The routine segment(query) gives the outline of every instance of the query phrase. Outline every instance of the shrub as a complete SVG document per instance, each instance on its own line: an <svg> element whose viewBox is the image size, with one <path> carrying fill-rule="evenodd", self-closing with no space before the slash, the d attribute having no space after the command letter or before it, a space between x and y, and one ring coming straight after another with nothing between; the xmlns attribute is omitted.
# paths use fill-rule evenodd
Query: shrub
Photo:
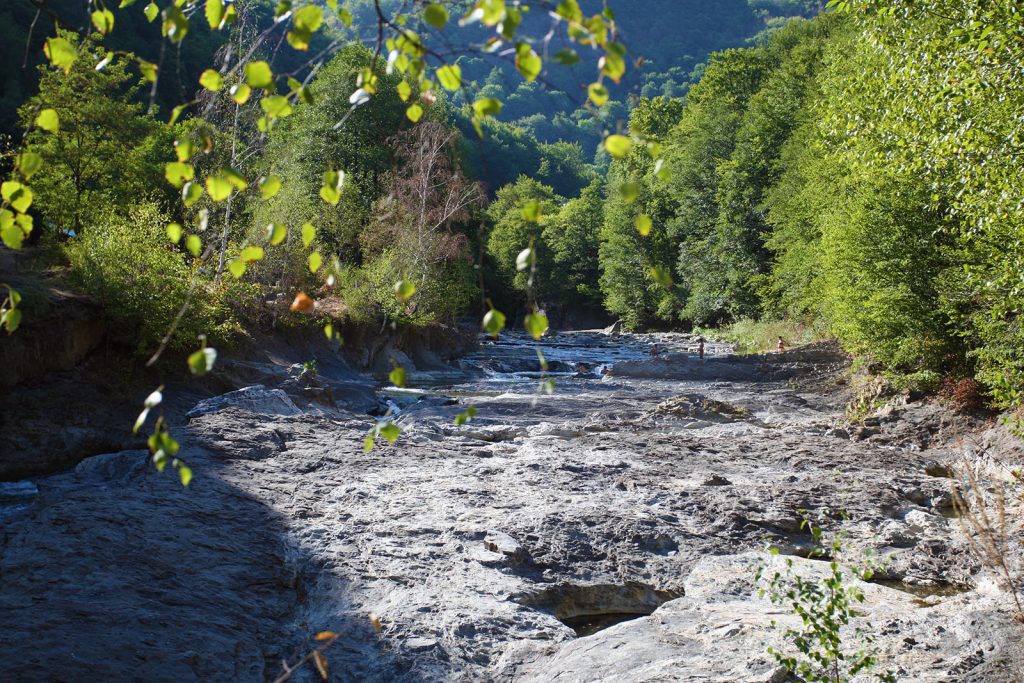
<svg viewBox="0 0 1024 683"><path fill-rule="evenodd" d="M948 401L956 412L963 413L975 411L983 407L984 402L981 382L971 378L952 379L948 378L944 381L940 395Z"/></svg>
<svg viewBox="0 0 1024 683"><path fill-rule="evenodd" d="M128 207L124 213L111 215L91 226L69 242L65 249L71 268L71 282L99 300L109 318L119 326L117 337L136 342L136 350L141 354L154 352L170 328L182 306L189 300L190 307L171 337L167 348L181 350L195 347L199 334L206 334L212 342L221 342L230 336L235 327L221 291L205 278L201 262L192 260L168 241L165 232L169 219L151 202Z"/></svg>

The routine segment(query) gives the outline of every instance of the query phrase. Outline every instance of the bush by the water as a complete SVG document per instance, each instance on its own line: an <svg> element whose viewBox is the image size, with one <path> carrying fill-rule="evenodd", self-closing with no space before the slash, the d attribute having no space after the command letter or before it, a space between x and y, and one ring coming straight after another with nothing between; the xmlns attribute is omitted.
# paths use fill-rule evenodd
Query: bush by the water
<svg viewBox="0 0 1024 683"><path fill-rule="evenodd" d="M182 306L188 301L189 308L171 338L167 348L180 350L193 349L198 346L198 336L205 333L211 341L224 342L237 327L231 310L225 303L227 289L210 282L208 268L168 242L166 228L169 220L154 204L140 204L91 225L67 242L65 251L71 266L71 278L73 283L99 300L108 316L117 324L116 336L133 344L140 354L152 353L170 328Z"/></svg>

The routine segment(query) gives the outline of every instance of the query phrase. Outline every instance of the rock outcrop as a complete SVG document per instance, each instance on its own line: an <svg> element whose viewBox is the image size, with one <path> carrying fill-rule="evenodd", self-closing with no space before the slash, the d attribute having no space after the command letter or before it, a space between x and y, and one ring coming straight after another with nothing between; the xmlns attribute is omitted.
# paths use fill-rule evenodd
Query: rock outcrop
<svg viewBox="0 0 1024 683"><path fill-rule="evenodd" d="M0 610L6 622L0 644L0 667L11 680L264 681L307 652L317 631L330 630L342 636L326 653L338 681L766 681L783 679L765 645L782 642L772 619L788 624L791 614L757 597L754 574L768 543L813 576L822 563L803 560L813 545L800 519L809 514L848 534L840 561L855 563L870 549L884 565L884 585L865 585L865 621L875 634L881 668L910 681L950 680L1001 683L1024 664L1010 601L972 552L957 521L949 516L950 472L965 451L947 440L919 449L848 438L832 398L792 388L756 363L737 361L742 379L559 378L553 396L542 392L534 375L472 379L402 407L400 441L365 453L363 441L375 418L338 409L305 408L272 387L210 402L175 432L195 479L184 489L172 472L155 473L145 451L132 450L87 459L69 473L35 480L0 496ZM551 356L588 358L594 349L555 338ZM467 426L452 422L471 402L478 414ZM636 359L647 350L638 344L621 352ZM1001 437L991 437L991 452L1006 446ZM534 353L523 344L519 363ZM499 350L512 364L513 348Z"/></svg>

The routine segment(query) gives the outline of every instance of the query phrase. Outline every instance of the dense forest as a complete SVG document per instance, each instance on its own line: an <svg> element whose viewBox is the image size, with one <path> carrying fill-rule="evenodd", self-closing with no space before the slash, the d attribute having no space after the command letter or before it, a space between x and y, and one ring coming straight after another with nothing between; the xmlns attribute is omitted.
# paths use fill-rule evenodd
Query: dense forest
<svg viewBox="0 0 1024 683"><path fill-rule="evenodd" d="M629 55L609 83L595 83L568 59L569 37L517 45L514 60L452 45L455 24L431 4L438 42L451 48L433 89L415 91L375 55L376 3L352 0L339 6L339 20L317 21L296 52L256 38L274 31L282 6L255 0L229 6L238 16L231 31L212 31L197 19L179 25L172 10L138 5L117 13L118 29L108 36L78 2L8 3L0 12L0 130L5 136L4 244L34 247L66 270L70 284L97 297L140 355L166 342L172 350L193 350L200 335L212 344L228 344L250 326L304 324L316 298L319 321L388 321L421 326L503 309L510 323L541 307L556 325L613 316L635 329L723 326L743 320L797 320L888 371L927 387L974 377L997 406L1020 407L1024 382L1021 194L1018 188L1021 99L1011 74L1022 41L1015 9L980 0L952 8L938 2L817 3L792 0L619 2L612 22ZM541 36L553 18L539 12L523 20L523 30ZM31 184L30 212L25 205L15 174ZM59 61L54 36L78 57ZM281 76L281 91L251 65ZM166 38L188 24L194 27L185 41ZM61 124L48 126L41 112L54 112ZM20 297L9 296L6 314L18 307Z"/></svg>

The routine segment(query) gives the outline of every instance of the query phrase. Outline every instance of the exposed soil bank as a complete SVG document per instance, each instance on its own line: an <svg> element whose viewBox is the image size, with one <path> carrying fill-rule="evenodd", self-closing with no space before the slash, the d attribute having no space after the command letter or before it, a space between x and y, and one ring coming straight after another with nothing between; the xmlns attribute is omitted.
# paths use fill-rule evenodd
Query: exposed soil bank
<svg viewBox="0 0 1024 683"><path fill-rule="evenodd" d="M166 387L163 409L170 424L179 426L196 401L255 384L282 389L302 405L367 413L381 407L374 390L396 361L411 370L451 369L450 362L475 347L475 333L440 325L423 328L397 328L379 323L338 325L342 344L331 344L318 328L282 328L264 331L253 330L232 348L220 350L220 358L211 375L198 380L188 374L183 355L167 353L158 368L145 368L145 359L134 354L94 300L36 281L38 303L15 335L3 338L0 348L0 482L60 472L89 456L145 446L144 436L134 436L129 432L146 396L161 384ZM316 360L316 374L302 367L304 363Z"/></svg>

